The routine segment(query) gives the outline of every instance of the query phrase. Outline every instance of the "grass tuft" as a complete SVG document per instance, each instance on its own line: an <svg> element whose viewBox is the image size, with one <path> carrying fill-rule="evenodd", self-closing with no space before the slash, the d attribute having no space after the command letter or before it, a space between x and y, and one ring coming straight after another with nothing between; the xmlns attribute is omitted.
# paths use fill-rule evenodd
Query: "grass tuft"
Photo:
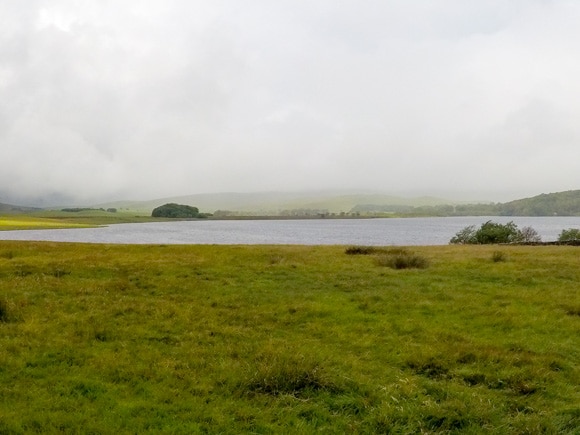
<svg viewBox="0 0 580 435"><path fill-rule="evenodd" d="M564 307L564 309L567 315L574 316L580 316L580 305L576 306L568 306Z"/></svg>
<svg viewBox="0 0 580 435"><path fill-rule="evenodd" d="M501 251L494 251L491 258L494 263L503 262L507 261L507 257L505 253Z"/></svg>
<svg viewBox="0 0 580 435"><path fill-rule="evenodd" d="M392 255L403 254L408 253L407 249L403 247L386 247L364 246L350 246L345 249L345 254L350 255L375 255L379 254Z"/></svg>
<svg viewBox="0 0 580 435"><path fill-rule="evenodd" d="M23 278L32 275L36 272L36 268L33 266L29 264L21 263L15 264L14 271L15 276Z"/></svg>
<svg viewBox="0 0 580 435"><path fill-rule="evenodd" d="M470 424L470 419L465 417L461 415L447 415L442 413L434 415L433 414L427 415L425 417L426 426L428 430L439 432L445 432L458 431L464 428Z"/></svg>
<svg viewBox="0 0 580 435"><path fill-rule="evenodd" d="M409 368L415 373L419 375L424 376L431 379L444 379L449 377L449 369L443 364L445 363L441 360L432 357L422 361L420 360L411 360L407 361L405 367Z"/></svg>
<svg viewBox="0 0 580 435"><path fill-rule="evenodd" d="M271 255L268 260L268 263L271 265L275 265L280 264L284 262L284 257L280 255Z"/></svg>
<svg viewBox="0 0 580 435"><path fill-rule="evenodd" d="M292 357L288 356L267 358L262 361L255 367L244 385L245 389L250 392L266 394L275 396L283 394L288 394L296 396L325 390L335 392L339 390L336 384L332 381L318 362L301 356Z"/></svg>
<svg viewBox="0 0 580 435"><path fill-rule="evenodd" d="M2 299L0 299L0 322L4 322L4 323L8 322L11 316L11 310L6 300Z"/></svg>
<svg viewBox="0 0 580 435"><path fill-rule="evenodd" d="M574 408L564 409L558 413L555 418L557 425L561 430L561 433L577 433L580 426L580 406Z"/></svg>
<svg viewBox="0 0 580 435"><path fill-rule="evenodd" d="M345 254L350 255L371 255L376 253L377 252L377 248L370 246L350 246L345 249Z"/></svg>
<svg viewBox="0 0 580 435"><path fill-rule="evenodd" d="M53 264L55 265L51 265L51 269L50 274L51 275L56 278L63 278L63 277L71 274L71 272L65 265L61 264Z"/></svg>
<svg viewBox="0 0 580 435"><path fill-rule="evenodd" d="M2 258L10 260L14 258L15 256L15 252L11 250L7 250L9 251L4 251L1 253L0 254L0 258Z"/></svg>
<svg viewBox="0 0 580 435"><path fill-rule="evenodd" d="M18 322L22 320L21 313L17 306L17 304L10 302L6 299L0 299L0 323L9 323Z"/></svg>
<svg viewBox="0 0 580 435"><path fill-rule="evenodd" d="M380 266L384 266L399 270L402 269L409 269L413 268L420 269L424 269L428 267L429 263L425 257L405 251L403 252L392 254L384 254L377 256L376 263Z"/></svg>
<svg viewBox="0 0 580 435"><path fill-rule="evenodd" d="M485 374L479 373L469 373L467 374L463 374L461 377L464 382L468 385L470 386L485 385L487 384L487 378Z"/></svg>

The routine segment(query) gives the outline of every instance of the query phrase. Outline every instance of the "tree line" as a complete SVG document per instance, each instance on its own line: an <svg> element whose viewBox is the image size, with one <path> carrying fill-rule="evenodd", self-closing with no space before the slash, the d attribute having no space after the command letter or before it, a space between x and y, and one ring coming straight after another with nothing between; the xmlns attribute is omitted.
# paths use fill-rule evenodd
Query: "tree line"
<svg viewBox="0 0 580 435"><path fill-rule="evenodd" d="M446 204L430 206L386 205L365 204L357 205L351 210L367 214L380 213L390 213L414 216L555 216L580 216L580 189L570 191L538 195L533 197L502 203Z"/></svg>
<svg viewBox="0 0 580 435"><path fill-rule="evenodd" d="M542 243L541 238L537 231L531 227L527 226L520 229L513 221L506 224L502 224L490 221L487 221L478 228L474 225L468 226L457 232L455 236L451 238L450 244L504 244L508 243L523 244L527 244ZM562 230L557 239L558 242L580 242L580 229L572 228Z"/></svg>

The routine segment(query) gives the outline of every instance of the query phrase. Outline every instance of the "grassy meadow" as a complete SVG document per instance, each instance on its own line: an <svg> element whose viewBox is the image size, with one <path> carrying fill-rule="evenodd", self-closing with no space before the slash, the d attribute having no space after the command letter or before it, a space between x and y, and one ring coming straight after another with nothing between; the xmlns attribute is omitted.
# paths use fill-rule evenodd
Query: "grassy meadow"
<svg viewBox="0 0 580 435"><path fill-rule="evenodd" d="M8 214L0 215L0 231L15 230L48 229L84 228L122 223L143 222L159 221L164 219L158 219L142 214L137 214L133 212L119 212L113 213L97 210L93 210L77 212L68 212L52 210L38 211L23 214Z"/></svg>
<svg viewBox="0 0 580 435"><path fill-rule="evenodd" d="M82 228L92 226L86 224L57 219L23 215L13 216L7 215L9 216L0 216L0 231L17 230L44 229Z"/></svg>
<svg viewBox="0 0 580 435"><path fill-rule="evenodd" d="M499 434L580 433L580 249L566 246L452 246L350 250L348 255L344 247L266 246L100 245L1 241L0 254L0 433L313 433L495 433ZM400 256L418 261L398 262Z"/></svg>

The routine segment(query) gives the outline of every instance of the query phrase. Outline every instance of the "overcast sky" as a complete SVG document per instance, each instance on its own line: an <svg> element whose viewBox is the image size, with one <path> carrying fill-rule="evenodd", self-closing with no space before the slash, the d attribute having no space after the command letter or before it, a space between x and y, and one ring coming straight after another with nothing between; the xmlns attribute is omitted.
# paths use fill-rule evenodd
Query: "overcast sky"
<svg viewBox="0 0 580 435"><path fill-rule="evenodd" d="M580 187L580 2L571 0L113 0L0 0L0 196L38 198L62 193L82 201L113 199L145 199L208 192L294 191L308 189L371 189L388 193L505 200Z"/></svg>

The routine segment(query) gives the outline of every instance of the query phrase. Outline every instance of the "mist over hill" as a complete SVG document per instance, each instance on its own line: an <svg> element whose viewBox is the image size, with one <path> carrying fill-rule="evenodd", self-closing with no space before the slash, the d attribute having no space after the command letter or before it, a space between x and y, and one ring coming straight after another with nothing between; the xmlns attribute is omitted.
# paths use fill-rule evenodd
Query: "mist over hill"
<svg viewBox="0 0 580 435"><path fill-rule="evenodd" d="M554 215L563 216L580 216L580 190L572 190L556 193L542 194L532 197L512 201L499 205L499 214L507 216L550 216Z"/></svg>
<svg viewBox="0 0 580 435"><path fill-rule="evenodd" d="M265 192L243 193L230 192L198 194L161 198L144 201L116 201L91 204L90 207L107 209L111 208L149 215L154 208L167 203L185 204L199 208L200 212L226 215L264 215L275 216L305 214L332 214L347 213L361 215L458 216L580 216L580 190L571 190L563 192L549 193L502 203L486 202L461 202L429 196L405 197L373 192L315 191L309 192ZM65 206L49 207L38 204L15 205L2 201L0 205L0 214L25 213L43 209L59 209ZM68 206L79 204L69 203Z"/></svg>
<svg viewBox="0 0 580 435"><path fill-rule="evenodd" d="M409 215L458 216L474 215L479 216L555 216L580 216L580 189L562 192L549 193L502 203L484 202L459 202L446 199L427 196L409 198L377 193L304 192L221 193L217 194L200 194L156 199L149 201L104 203L97 206L106 208L111 207L147 212L165 203L174 202L198 207L200 211L212 213L228 211L249 214L271 215L290 214L294 211L310 211L314 212L371 214L386 213Z"/></svg>
<svg viewBox="0 0 580 435"><path fill-rule="evenodd" d="M396 204L383 205L379 204L358 204L353 210L362 213L392 213L416 215L445 216L580 216L580 190L569 191L537 195L533 197L520 199L503 203L442 204L427 206L412 206Z"/></svg>
<svg viewBox="0 0 580 435"><path fill-rule="evenodd" d="M40 208L15 205L3 203L0 203L0 213L7 214L11 214L24 213L41 210Z"/></svg>
<svg viewBox="0 0 580 435"><path fill-rule="evenodd" d="M141 211L149 211L158 206L167 203L177 203L195 206L204 212L229 211L268 215L281 213L293 210L322 210L332 213L349 212L360 203L393 204L416 207L423 206L432 206L451 203L450 200L426 196L409 198L377 193L312 192L268 192L240 193L230 192L228 193L206 194L197 194L184 196L161 198L148 201L121 201L99 204L95 207L126 209Z"/></svg>

